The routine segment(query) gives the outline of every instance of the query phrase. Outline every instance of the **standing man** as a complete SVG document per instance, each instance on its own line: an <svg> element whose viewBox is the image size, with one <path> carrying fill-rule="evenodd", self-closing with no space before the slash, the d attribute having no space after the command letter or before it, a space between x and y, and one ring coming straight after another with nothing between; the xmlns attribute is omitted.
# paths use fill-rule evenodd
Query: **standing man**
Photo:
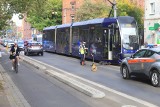
<svg viewBox="0 0 160 107"><path fill-rule="evenodd" d="M79 50L80 56L80 63L81 65L85 65L85 56L87 47L86 49L85 44L85 42L80 42Z"/></svg>

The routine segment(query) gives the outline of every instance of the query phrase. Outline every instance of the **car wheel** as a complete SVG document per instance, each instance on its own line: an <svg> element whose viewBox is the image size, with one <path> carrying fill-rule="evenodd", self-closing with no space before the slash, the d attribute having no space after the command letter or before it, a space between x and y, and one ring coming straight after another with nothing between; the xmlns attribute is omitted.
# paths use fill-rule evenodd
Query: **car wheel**
<svg viewBox="0 0 160 107"><path fill-rule="evenodd" d="M40 53L37 53L37 55L38 57Z"/></svg>
<svg viewBox="0 0 160 107"><path fill-rule="evenodd" d="M151 82L154 87L156 87L160 85L160 75L156 70L153 70L152 74L151 72Z"/></svg>
<svg viewBox="0 0 160 107"><path fill-rule="evenodd" d="M43 52L42 51L41 56L43 56Z"/></svg>
<svg viewBox="0 0 160 107"><path fill-rule="evenodd" d="M26 55L26 52L24 52L24 55Z"/></svg>
<svg viewBox="0 0 160 107"><path fill-rule="evenodd" d="M129 79L130 78L128 68L125 64L122 68L122 75L123 79Z"/></svg>
<svg viewBox="0 0 160 107"><path fill-rule="evenodd" d="M29 56L29 52L27 52L26 55Z"/></svg>

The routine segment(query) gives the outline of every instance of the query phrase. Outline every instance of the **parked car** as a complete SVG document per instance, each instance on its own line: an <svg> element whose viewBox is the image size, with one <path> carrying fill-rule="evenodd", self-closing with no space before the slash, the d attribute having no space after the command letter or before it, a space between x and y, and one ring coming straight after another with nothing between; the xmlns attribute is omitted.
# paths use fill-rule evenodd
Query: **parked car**
<svg viewBox="0 0 160 107"><path fill-rule="evenodd" d="M129 79L132 75L137 76L137 75L141 77L144 77L145 76L150 79L151 83L154 87L160 86L160 48L149 48L145 49L142 49L136 52L135 54L131 55L131 57L126 57L128 58L123 59L121 64L120 71L122 75L123 78L125 79Z"/></svg>
<svg viewBox="0 0 160 107"><path fill-rule="evenodd" d="M24 54L27 55L31 55L29 54L34 53L38 55L41 54L43 57L43 48L41 44L37 42L29 42L25 45L24 50Z"/></svg>
<svg viewBox="0 0 160 107"><path fill-rule="evenodd" d="M18 41L17 43L20 49L20 51L23 51L24 49L24 42L22 41Z"/></svg>
<svg viewBox="0 0 160 107"><path fill-rule="evenodd" d="M13 44L14 46L14 41L11 40L7 41L6 47L7 45L9 49L10 48L12 47Z"/></svg>
<svg viewBox="0 0 160 107"><path fill-rule="evenodd" d="M3 40L2 46L3 45L5 48L7 45L8 40Z"/></svg>

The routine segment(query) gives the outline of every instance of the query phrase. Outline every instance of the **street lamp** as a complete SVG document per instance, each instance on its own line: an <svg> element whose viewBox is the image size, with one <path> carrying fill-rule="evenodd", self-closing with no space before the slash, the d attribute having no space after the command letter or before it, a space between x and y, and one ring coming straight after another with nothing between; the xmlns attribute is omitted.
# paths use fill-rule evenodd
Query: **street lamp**
<svg viewBox="0 0 160 107"><path fill-rule="evenodd" d="M52 11L52 18L58 14L58 12L56 12Z"/></svg>

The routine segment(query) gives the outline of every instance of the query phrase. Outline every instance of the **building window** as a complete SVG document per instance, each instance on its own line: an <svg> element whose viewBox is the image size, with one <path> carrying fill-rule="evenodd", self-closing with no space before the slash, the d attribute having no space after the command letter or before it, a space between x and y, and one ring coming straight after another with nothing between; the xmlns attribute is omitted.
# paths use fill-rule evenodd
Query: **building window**
<svg viewBox="0 0 160 107"><path fill-rule="evenodd" d="M150 3L150 14L155 14L155 3L153 2L154 3Z"/></svg>
<svg viewBox="0 0 160 107"><path fill-rule="evenodd" d="M75 5L73 4L71 6L73 11L75 9Z"/></svg>
<svg viewBox="0 0 160 107"><path fill-rule="evenodd" d="M76 3L77 2L73 1L69 3L71 4L71 9L74 10L75 9L75 5Z"/></svg>
<svg viewBox="0 0 160 107"><path fill-rule="evenodd" d="M75 17L74 15L71 15L71 21L73 24Z"/></svg>

